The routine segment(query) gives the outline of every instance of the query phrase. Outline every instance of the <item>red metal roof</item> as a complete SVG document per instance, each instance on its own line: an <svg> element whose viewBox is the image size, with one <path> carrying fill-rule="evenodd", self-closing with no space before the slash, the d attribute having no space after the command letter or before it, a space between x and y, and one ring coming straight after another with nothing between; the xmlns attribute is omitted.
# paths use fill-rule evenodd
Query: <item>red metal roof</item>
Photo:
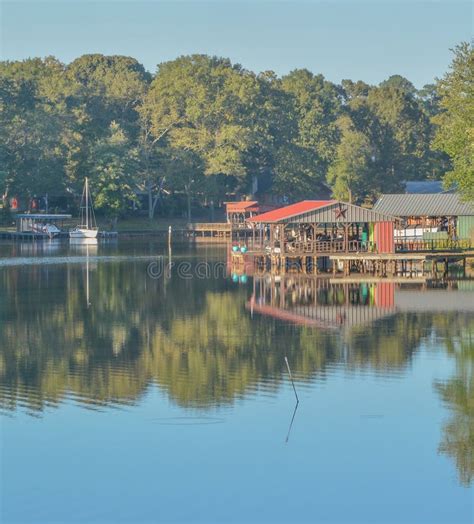
<svg viewBox="0 0 474 524"><path fill-rule="evenodd" d="M244 211L248 209L253 207L258 208L258 201L240 201L236 202L225 202L226 206L227 212L233 212Z"/></svg>
<svg viewBox="0 0 474 524"><path fill-rule="evenodd" d="M254 222L273 223L293 217L323 207L333 204L336 200L306 200L270 211L251 218L248 220Z"/></svg>

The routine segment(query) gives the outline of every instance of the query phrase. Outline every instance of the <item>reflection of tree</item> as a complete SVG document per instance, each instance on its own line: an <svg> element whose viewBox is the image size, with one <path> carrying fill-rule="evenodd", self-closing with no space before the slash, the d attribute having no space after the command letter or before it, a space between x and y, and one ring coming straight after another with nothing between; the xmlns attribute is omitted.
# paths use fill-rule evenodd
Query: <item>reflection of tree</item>
<svg viewBox="0 0 474 524"><path fill-rule="evenodd" d="M343 361L350 367L370 367L386 371L403 366L417 345L418 339L413 321L403 316L384 321L380 329L357 332L341 340L338 334L282 324L258 315L251 319L243 306L248 297L245 289L228 289L228 282L173 279L166 284L147 278L144 264L100 264L92 269L92 308L85 307L84 269L78 266L56 268L40 265L27 268L16 267L0 273L0 290L7 299L0 306L0 336L3 342L0 357L0 372L3 385L2 403L14 410L16 401L33 409L41 409L45 402L54 403L71 394L88 403L134 402L152 381L158 382L180 404L204 407L233 400L251 388L276 388L284 375L284 355L288 356L297 380L310 380L317 374L324 377L328 365Z"/></svg>
<svg viewBox="0 0 474 524"><path fill-rule="evenodd" d="M339 364L350 370L370 368L375 373L395 373L409 364L424 338L434 337L445 342L447 352L456 360L456 374L450 381L436 384L436 388L453 415L444 428L440 450L456 462L462 483L468 484L473 478L474 424L474 320L466 314L401 313L375 321L369 329L367 325L338 331L295 326L256 314L252 318L244 306L248 299L247 289L232 287L224 280L154 280L146 277L146 263L93 265L91 272L91 308L86 307L83 267L78 266L11 268L0 270L0 404L7 410L21 406L36 412L72 397L88 405L136 402L154 382L178 404L203 409L219 404L229 403L253 390L275 390L286 377L284 357L288 356L295 379L301 381L323 379Z"/></svg>
<svg viewBox="0 0 474 524"><path fill-rule="evenodd" d="M410 361L413 354L418 348L421 339L431 324L431 317L426 315L400 314L393 318L379 320L369 329L365 326L353 329L348 335L347 343L351 349L346 364L348 368L370 368L380 371L390 372L402 368Z"/></svg>
<svg viewBox="0 0 474 524"><path fill-rule="evenodd" d="M443 401L449 408L452 414L450 419L443 428L443 437L439 447L439 451L449 456L455 461L461 482L465 485L469 485L472 481L474 476L474 320L458 327L458 331L453 333L453 337L449 342L447 347L448 353L454 357L456 362L456 372L454 377L445 382L438 382L435 386Z"/></svg>

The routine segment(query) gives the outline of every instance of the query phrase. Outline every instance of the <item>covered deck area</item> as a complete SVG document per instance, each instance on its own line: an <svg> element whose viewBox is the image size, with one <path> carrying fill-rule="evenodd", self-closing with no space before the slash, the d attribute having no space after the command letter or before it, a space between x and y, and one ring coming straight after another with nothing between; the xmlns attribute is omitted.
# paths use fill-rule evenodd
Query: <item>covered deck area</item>
<svg viewBox="0 0 474 524"><path fill-rule="evenodd" d="M260 207L257 201L237 201L235 202L225 202L226 210L226 217L227 223L231 224L234 227L246 227L246 221L254 216L260 212Z"/></svg>
<svg viewBox="0 0 474 524"><path fill-rule="evenodd" d="M27 213L23 214L17 214L15 218L16 222L16 236L32 236L35 238L52 238L58 236L63 232L65 225L73 216L69 214L48 214L38 213L36 214Z"/></svg>
<svg viewBox="0 0 474 524"><path fill-rule="evenodd" d="M393 231L395 218L388 215L354 205L334 200L319 201L307 200L252 217L249 221L253 228L252 243L249 247L255 252L260 252L283 257L320 256L328 256L339 253L394 253Z"/></svg>
<svg viewBox="0 0 474 524"><path fill-rule="evenodd" d="M399 218L394 231L396 252L419 252L468 250L474 246L474 206L470 203L461 201L458 195L454 193L427 194L385 194L381 196L374 206L374 210L389 214L395 214Z"/></svg>

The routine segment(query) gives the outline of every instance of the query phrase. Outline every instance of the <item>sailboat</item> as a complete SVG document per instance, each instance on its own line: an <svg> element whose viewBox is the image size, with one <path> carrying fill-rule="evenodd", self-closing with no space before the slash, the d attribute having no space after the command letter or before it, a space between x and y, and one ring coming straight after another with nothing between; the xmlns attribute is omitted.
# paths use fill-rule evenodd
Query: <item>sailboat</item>
<svg viewBox="0 0 474 524"><path fill-rule="evenodd" d="M98 230L89 189L88 177L86 177L81 203L81 224L72 229L69 234L71 239L93 239L97 238Z"/></svg>

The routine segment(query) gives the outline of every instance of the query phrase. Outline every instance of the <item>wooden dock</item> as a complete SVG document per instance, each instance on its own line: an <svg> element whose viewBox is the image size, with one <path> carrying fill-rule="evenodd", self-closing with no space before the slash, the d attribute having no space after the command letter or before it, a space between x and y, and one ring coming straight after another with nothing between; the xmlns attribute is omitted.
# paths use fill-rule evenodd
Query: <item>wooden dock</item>
<svg viewBox="0 0 474 524"><path fill-rule="evenodd" d="M230 223L190 223L188 226L188 236L196 242L228 243L231 239L232 233L232 228Z"/></svg>
<svg viewBox="0 0 474 524"><path fill-rule="evenodd" d="M312 254L271 252L263 249L252 249L244 254L239 252L231 254L233 267L237 270L252 265L257 273L296 274L323 274L341 275L347 277L353 274L365 275L365 278L407 278L423 277L440 272L447 274L451 264L461 262L463 267L463 274L467 269L467 261L474 257L474 250L458 251L442 251L430 253L405 252L400 253L346 252L327 252Z"/></svg>

